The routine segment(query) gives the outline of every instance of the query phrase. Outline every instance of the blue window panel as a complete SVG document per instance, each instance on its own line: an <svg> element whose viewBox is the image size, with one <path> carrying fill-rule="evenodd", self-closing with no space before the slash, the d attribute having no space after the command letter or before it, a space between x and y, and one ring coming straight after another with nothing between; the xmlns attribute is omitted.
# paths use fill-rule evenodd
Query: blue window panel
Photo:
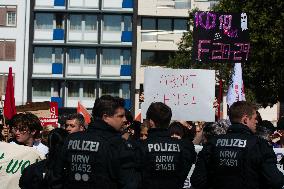
<svg viewBox="0 0 284 189"><path fill-rule="evenodd" d="M54 2L54 6L65 6L65 0L55 0Z"/></svg>
<svg viewBox="0 0 284 189"><path fill-rule="evenodd" d="M120 76L131 76L131 65L121 65L120 72Z"/></svg>
<svg viewBox="0 0 284 189"><path fill-rule="evenodd" d="M131 107L131 103L130 99L123 99L125 100L125 104L124 106L128 111Z"/></svg>
<svg viewBox="0 0 284 189"><path fill-rule="evenodd" d="M52 74L62 74L62 69L63 71L62 67L63 69L63 64L61 63L52 63Z"/></svg>
<svg viewBox="0 0 284 189"><path fill-rule="evenodd" d="M133 8L133 0L123 0L122 4L122 8Z"/></svg>
<svg viewBox="0 0 284 189"><path fill-rule="evenodd" d="M58 104L58 108L61 108L63 106L62 99L61 97L51 97L51 102L57 102Z"/></svg>
<svg viewBox="0 0 284 189"><path fill-rule="evenodd" d="M64 30L62 29L54 29L53 32L53 40L64 40Z"/></svg>
<svg viewBox="0 0 284 189"><path fill-rule="evenodd" d="M123 42L132 42L132 31L122 31L122 35L121 40Z"/></svg>

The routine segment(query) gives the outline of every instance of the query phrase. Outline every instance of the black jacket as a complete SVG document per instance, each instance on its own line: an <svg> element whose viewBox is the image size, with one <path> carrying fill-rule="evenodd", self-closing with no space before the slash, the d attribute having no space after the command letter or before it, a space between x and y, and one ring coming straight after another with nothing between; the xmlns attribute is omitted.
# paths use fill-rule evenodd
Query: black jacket
<svg viewBox="0 0 284 189"><path fill-rule="evenodd" d="M45 166L46 160L43 160L36 163L30 165L24 169L21 176L19 181L19 185L21 189L48 189L48 185L46 180L44 179L45 173Z"/></svg>
<svg viewBox="0 0 284 189"><path fill-rule="evenodd" d="M136 175L134 163L130 161L136 158L131 156L133 155L132 150L132 146L125 143L121 137L120 133L116 131L110 126L100 120L94 121L94 126L90 126L86 132L81 132L70 134L63 147L60 158L56 161L57 165L52 177L48 179L53 189L98 189L104 189L135 188L131 186L136 186Z"/></svg>
<svg viewBox="0 0 284 189"><path fill-rule="evenodd" d="M194 188L199 189L246 189L271 189L269 188L279 189L283 186L284 182L283 174L277 169L276 164L277 163L275 154L271 145L265 140L254 135L247 126L240 124L233 124L228 130L227 134L223 135L220 135L207 143L199 154L195 169L191 177L191 183Z"/></svg>
<svg viewBox="0 0 284 189"><path fill-rule="evenodd" d="M192 165L194 162L196 157L196 153L192 142L187 140L181 140L170 137L169 131L162 129L150 129L148 132L148 136L147 140L141 142L141 150L142 184L142 189L181 189Z"/></svg>

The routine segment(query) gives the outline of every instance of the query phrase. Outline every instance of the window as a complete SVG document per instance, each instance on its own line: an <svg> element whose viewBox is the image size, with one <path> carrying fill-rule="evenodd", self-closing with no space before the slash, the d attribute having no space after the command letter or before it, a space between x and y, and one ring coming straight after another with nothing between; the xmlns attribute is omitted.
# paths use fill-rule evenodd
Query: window
<svg viewBox="0 0 284 189"><path fill-rule="evenodd" d="M142 27L141 25L142 30L155 30L174 31L187 31L188 29L187 22L189 21L185 18L175 18L177 19L169 18L142 18Z"/></svg>
<svg viewBox="0 0 284 189"><path fill-rule="evenodd" d="M102 64L105 65L120 65L120 58L121 50L119 49L103 49L103 59Z"/></svg>
<svg viewBox="0 0 284 189"><path fill-rule="evenodd" d="M6 86L8 78L8 74L6 74L0 73L0 95L5 95L6 91ZM13 73L13 77L14 87L15 85L15 77Z"/></svg>
<svg viewBox="0 0 284 189"><path fill-rule="evenodd" d="M171 56L175 53L171 51L142 51L141 54L141 63L142 65L159 66L166 66L169 60L170 56Z"/></svg>
<svg viewBox="0 0 284 189"><path fill-rule="evenodd" d="M122 31L132 31L132 17L130 16L124 16L124 30Z"/></svg>
<svg viewBox="0 0 284 189"><path fill-rule="evenodd" d="M0 26L10 26L15 27L17 23L16 24L17 20L17 6L0 6Z"/></svg>
<svg viewBox="0 0 284 189"><path fill-rule="evenodd" d="M37 13L35 16L35 29L41 29L46 30L53 29L53 14L47 13Z"/></svg>
<svg viewBox="0 0 284 189"><path fill-rule="evenodd" d="M47 80L35 80L32 82L33 88L32 86L33 91L32 96L43 97L50 97L51 95L51 82Z"/></svg>
<svg viewBox="0 0 284 189"><path fill-rule="evenodd" d="M93 31L97 30L97 17L94 15L86 15L85 18L85 30L88 31Z"/></svg>
<svg viewBox="0 0 284 189"><path fill-rule="evenodd" d="M6 40L0 39L0 61L15 61L16 53L16 41L14 40Z"/></svg>
<svg viewBox="0 0 284 189"><path fill-rule="evenodd" d="M70 49L69 52L69 63L80 64L81 53L81 49L73 48L74 49Z"/></svg>
<svg viewBox="0 0 284 189"><path fill-rule="evenodd" d="M7 12L7 26L16 26L16 12Z"/></svg>
<svg viewBox="0 0 284 189"><path fill-rule="evenodd" d="M122 50L123 60L123 65L131 65L131 51L129 50Z"/></svg>
<svg viewBox="0 0 284 189"><path fill-rule="evenodd" d="M119 96L119 93L120 85L116 84L118 83L112 82L108 82L110 83L102 83L101 86L101 95L108 95L115 96Z"/></svg>
<svg viewBox="0 0 284 189"><path fill-rule="evenodd" d="M52 63L52 47L35 47L34 50L34 63Z"/></svg>
<svg viewBox="0 0 284 189"><path fill-rule="evenodd" d="M143 18L142 21L142 30L156 30L156 20L152 18Z"/></svg>
<svg viewBox="0 0 284 189"><path fill-rule="evenodd" d="M121 31L121 16L115 15L106 15L108 16L104 16L103 25L103 31Z"/></svg>
<svg viewBox="0 0 284 189"><path fill-rule="evenodd" d="M174 22L174 30L185 31L189 30L188 29L187 23L187 19L175 19Z"/></svg>
<svg viewBox="0 0 284 189"><path fill-rule="evenodd" d="M126 99L130 99L130 85L127 83L123 83L121 84L122 92L122 98Z"/></svg>
<svg viewBox="0 0 284 189"><path fill-rule="evenodd" d="M64 27L64 15L61 13L56 13L55 15L56 25L56 29L63 29Z"/></svg>
<svg viewBox="0 0 284 189"><path fill-rule="evenodd" d="M158 30L172 31L172 19L158 19Z"/></svg>
<svg viewBox="0 0 284 189"><path fill-rule="evenodd" d="M96 49L84 49L84 64L96 64Z"/></svg>
<svg viewBox="0 0 284 189"><path fill-rule="evenodd" d="M71 83L71 80L68 84L68 97L79 97L80 83L81 82L76 81L72 81Z"/></svg>
<svg viewBox="0 0 284 189"><path fill-rule="evenodd" d="M80 15L70 15L70 30L73 31L80 31L82 28L81 24L82 20L82 16Z"/></svg>
<svg viewBox="0 0 284 189"><path fill-rule="evenodd" d="M94 82L92 81L84 81L83 84L83 97L88 98L95 98L96 96L96 87Z"/></svg>
<svg viewBox="0 0 284 189"><path fill-rule="evenodd" d="M56 48L54 49L55 59L55 63L63 63L63 49L61 48Z"/></svg>

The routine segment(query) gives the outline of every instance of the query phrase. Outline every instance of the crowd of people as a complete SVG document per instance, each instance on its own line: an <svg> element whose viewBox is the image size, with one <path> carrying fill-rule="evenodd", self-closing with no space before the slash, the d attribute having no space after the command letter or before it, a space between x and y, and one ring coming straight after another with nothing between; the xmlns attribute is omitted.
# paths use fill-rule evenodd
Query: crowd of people
<svg viewBox="0 0 284 189"><path fill-rule="evenodd" d="M180 189L184 187L184 183L193 164L196 164L190 179L193 189L279 189L284 186L284 176L276 166L276 157L272 147L284 147L284 118L280 119L276 127L270 122L262 119L255 106L248 102L243 101L235 102L229 109L229 120L220 120L212 123L181 121L172 121L172 112L170 107L160 102L152 103L147 110L146 117L143 123L133 120L131 113L124 108L124 100L120 98L106 95L96 99L92 112L92 120L90 124L86 125L84 118L81 114L69 114L59 128L48 127L42 128L39 119L31 113L21 113L14 115L12 119L7 122L7 126L2 128L1 140L16 145L25 145L33 148L46 157L46 159L30 165L22 171L22 175L19 181L19 187L23 189L86 189L96 188L113 189ZM197 156L196 150L197 145L204 146Z"/></svg>

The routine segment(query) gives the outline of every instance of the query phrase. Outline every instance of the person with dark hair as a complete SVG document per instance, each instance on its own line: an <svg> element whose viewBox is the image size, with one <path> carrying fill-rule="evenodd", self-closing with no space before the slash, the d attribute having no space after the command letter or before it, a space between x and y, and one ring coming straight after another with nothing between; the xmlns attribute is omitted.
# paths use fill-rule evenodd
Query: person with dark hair
<svg viewBox="0 0 284 189"><path fill-rule="evenodd" d="M68 115L68 116L65 123L65 128L68 132L69 134L72 133L78 132L80 131L84 131L85 129L85 120L83 116L83 115L76 113L74 114L72 114Z"/></svg>
<svg viewBox="0 0 284 189"><path fill-rule="evenodd" d="M178 189L183 188L183 185L191 167L195 160L196 154L193 143L188 140L181 140L171 137L169 131L167 129L170 123L172 115L172 111L168 106L163 103L159 102L155 102L150 105L148 109L146 114L146 118L149 122L150 128L148 132L148 139L141 141L141 156L142 178L142 189L152 189L156 188L165 189L167 188L172 189Z"/></svg>
<svg viewBox="0 0 284 189"><path fill-rule="evenodd" d="M53 171L57 157L63 145L65 139L68 135L68 132L65 130L60 128L56 128L51 131L48 136L48 143L49 151L46 159L30 165L23 170L22 175L19 182L19 185L21 189L48 189L48 183L47 178L53 176Z"/></svg>
<svg viewBox="0 0 284 189"><path fill-rule="evenodd" d="M180 122L175 121L171 123L168 128L169 132L171 137L179 139L182 139L184 137L185 133L185 129L188 129L184 127Z"/></svg>
<svg viewBox="0 0 284 189"><path fill-rule="evenodd" d="M86 132L77 132L69 135L61 151L59 159L55 162L53 177L49 177L50 188L53 189L65 188L72 189L99 189L103 188L108 189L133 188L138 185L137 175L135 171L135 167L133 162L136 158L129 155L128 151L132 151L132 146L126 144L122 138L120 133L122 126L126 123L124 104L124 100L120 98L106 95L96 99L92 112L94 120L93 125L89 125Z"/></svg>
<svg viewBox="0 0 284 189"><path fill-rule="evenodd" d="M48 147L43 144L38 140L35 139L39 138L40 132L42 128L39 118L35 115L27 112L28 113L23 113L17 114L13 116L10 122L10 124L15 133L15 138L17 142L10 142L16 144L21 144L27 146L33 147L34 148L44 155L46 155L48 151Z"/></svg>
<svg viewBox="0 0 284 189"><path fill-rule="evenodd" d="M214 137L206 143L201 151L198 155L197 163L190 180L192 185L196 189L239 189L243 188L250 189L269 189L267 188L279 189L283 187L284 183L284 176L278 169L276 166L276 157L271 145L265 140L255 135L257 120L256 107L251 103L244 101L240 101L233 103L229 110L229 117L232 125L228 128L227 133Z"/></svg>

